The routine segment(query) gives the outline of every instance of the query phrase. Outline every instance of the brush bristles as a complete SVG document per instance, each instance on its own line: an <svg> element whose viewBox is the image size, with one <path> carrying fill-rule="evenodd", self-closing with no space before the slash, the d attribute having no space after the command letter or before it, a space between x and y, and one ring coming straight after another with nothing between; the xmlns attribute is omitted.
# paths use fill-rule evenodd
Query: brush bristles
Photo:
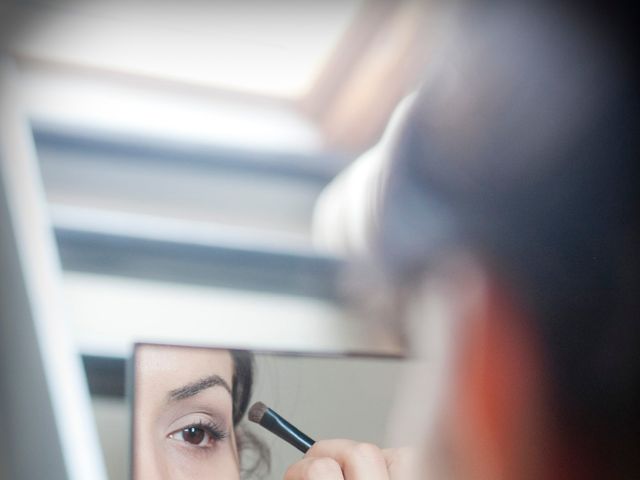
<svg viewBox="0 0 640 480"><path fill-rule="evenodd" d="M251 421L259 424L261 421L268 408L264 403L259 401L254 403L248 412L248 419Z"/></svg>

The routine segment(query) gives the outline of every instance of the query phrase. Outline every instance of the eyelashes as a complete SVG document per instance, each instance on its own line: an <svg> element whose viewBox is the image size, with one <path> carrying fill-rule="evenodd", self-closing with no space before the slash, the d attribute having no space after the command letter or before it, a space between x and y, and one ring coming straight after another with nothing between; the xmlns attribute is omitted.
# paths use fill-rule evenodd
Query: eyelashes
<svg viewBox="0 0 640 480"><path fill-rule="evenodd" d="M228 437L228 432L217 424L211 421L207 421L199 420L198 422L187 425L169 434L168 437L177 441L183 442L188 446L198 448L207 448L212 447L215 443L223 440Z"/></svg>

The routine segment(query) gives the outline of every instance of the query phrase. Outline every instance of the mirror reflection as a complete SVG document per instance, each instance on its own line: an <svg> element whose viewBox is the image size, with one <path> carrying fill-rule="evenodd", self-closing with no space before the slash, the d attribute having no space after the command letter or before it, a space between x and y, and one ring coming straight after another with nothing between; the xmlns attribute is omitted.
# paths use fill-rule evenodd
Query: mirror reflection
<svg viewBox="0 0 640 480"><path fill-rule="evenodd" d="M263 402L297 428L317 440L347 438L351 441L366 442L385 447L385 432L400 368L404 362L394 357L356 357L318 356L254 352L239 350L151 345L138 345L135 349L133 463L134 479L158 478L179 479L280 479L304 465L302 453L266 429L248 420L247 411L257 401Z"/></svg>

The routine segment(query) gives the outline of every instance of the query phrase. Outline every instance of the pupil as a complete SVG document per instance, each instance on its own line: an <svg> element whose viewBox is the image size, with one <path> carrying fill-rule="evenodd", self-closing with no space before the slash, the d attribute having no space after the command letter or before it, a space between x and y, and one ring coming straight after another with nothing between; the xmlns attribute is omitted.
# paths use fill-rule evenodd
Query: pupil
<svg viewBox="0 0 640 480"><path fill-rule="evenodd" d="M203 441L205 434L204 430L200 428L196 427L189 427L183 430L183 438L188 442L192 444L199 444Z"/></svg>

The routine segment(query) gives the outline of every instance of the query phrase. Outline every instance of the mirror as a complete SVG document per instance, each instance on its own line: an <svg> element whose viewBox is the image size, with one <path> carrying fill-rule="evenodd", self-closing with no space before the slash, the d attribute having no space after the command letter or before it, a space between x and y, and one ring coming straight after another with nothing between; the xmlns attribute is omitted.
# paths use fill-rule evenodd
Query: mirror
<svg viewBox="0 0 640 480"><path fill-rule="evenodd" d="M136 346L134 355L133 448L133 479L138 480L149 478L194 479L282 479L288 466L302 458L302 453L258 425L247 420L246 410L256 401L262 401L314 439L345 438L385 445L386 420L390 412L402 362L398 357L347 356L296 354L142 344Z"/></svg>

